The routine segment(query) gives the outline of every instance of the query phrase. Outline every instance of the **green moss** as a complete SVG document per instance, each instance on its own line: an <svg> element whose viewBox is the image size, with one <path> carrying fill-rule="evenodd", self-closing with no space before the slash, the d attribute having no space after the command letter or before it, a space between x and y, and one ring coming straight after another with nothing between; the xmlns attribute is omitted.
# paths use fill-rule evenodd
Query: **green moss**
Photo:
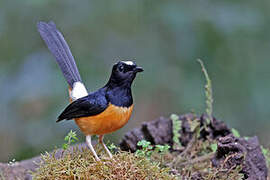
<svg viewBox="0 0 270 180"><path fill-rule="evenodd" d="M136 155L128 152L124 152L120 151L113 156L113 159L109 159L103 154L99 152L103 159L99 162L95 161L95 160L88 148L84 148L80 150L74 147L72 151L66 151L63 153L61 158L56 158L55 153L42 155L42 161L37 171L32 173L34 179L38 180L49 179L113 179L166 179L176 179L174 176L169 174L169 168L161 168L158 163L154 163L145 157Z"/></svg>
<svg viewBox="0 0 270 180"><path fill-rule="evenodd" d="M206 112L207 116L206 121L207 119L207 125L209 125L211 121L213 112L213 98L212 83L207 71L202 60L198 59L198 61L200 64L206 80L205 90L206 104Z"/></svg>
<svg viewBox="0 0 270 180"><path fill-rule="evenodd" d="M266 148L265 149L262 145L261 148L261 149L264 156L266 160L266 162L268 169L269 174L270 172L270 149Z"/></svg>
<svg viewBox="0 0 270 180"><path fill-rule="evenodd" d="M175 114L171 114L170 119L172 120L173 134L173 149L178 150L183 149L183 147L179 139L181 136L180 131L182 128L182 121L179 120L179 116Z"/></svg>

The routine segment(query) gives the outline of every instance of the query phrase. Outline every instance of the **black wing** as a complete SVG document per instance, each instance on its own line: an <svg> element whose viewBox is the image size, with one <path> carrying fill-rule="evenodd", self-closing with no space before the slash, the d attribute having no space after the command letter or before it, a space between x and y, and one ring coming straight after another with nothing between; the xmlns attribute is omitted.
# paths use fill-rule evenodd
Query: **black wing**
<svg viewBox="0 0 270 180"><path fill-rule="evenodd" d="M91 94L87 96L80 98L76 100L66 107L66 109L62 112L58 118L57 122L58 122L65 119L68 120L75 118L85 117L90 116L96 115L102 112L107 108L108 104L108 103L104 95L100 95L99 93L94 93L96 94Z"/></svg>

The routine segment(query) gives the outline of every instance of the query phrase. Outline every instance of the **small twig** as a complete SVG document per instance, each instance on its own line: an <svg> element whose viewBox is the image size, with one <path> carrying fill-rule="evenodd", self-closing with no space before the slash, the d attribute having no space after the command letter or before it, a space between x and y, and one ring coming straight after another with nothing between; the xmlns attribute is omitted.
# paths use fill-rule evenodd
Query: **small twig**
<svg viewBox="0 0 270 180"><path fill-rule="evenodd" d="M173 165L178 164L181 160L185 160L183 158L185 157L187 153L191 150L195 143L197 139L197 136L194 134L192 138L183 152L180 153L170 164L170 166L175 166Z"/></svg>
<svg viewBox="0 0 270 180"><path fill-rule="evenodd" d="M197 139L197 138L194 134L191 140L188 144L187 146L183 152L181 152L179 156L184 157L189 151L193 146L195 143Z"/></svg>
<svg viewBox="0 0 270 180"><path fill-rule="evenodd" d="M235 167L236 169L236 164L235 164L231 167L229 168L231 169L228 169L227 173L230 173Z"/></svg>
<svg viewBox="0 0 270 180"><path fill-rule="evenodd" d="M182 166L189 165L203 161L205 161L213 158L215 154L215 152L211 152L213 153L206 154L206 155L195 158L183 163L179 164L178 165L178 166Z"/></svg>
<svg viewBox="0 0 270 180"><path fill-rule="evenodd" d="M221 167L224 168L225 165L228 160L233 157L237 155L237 153L233 153L235 154L232 154L226 157L224 161L223 162Z"/></svg>

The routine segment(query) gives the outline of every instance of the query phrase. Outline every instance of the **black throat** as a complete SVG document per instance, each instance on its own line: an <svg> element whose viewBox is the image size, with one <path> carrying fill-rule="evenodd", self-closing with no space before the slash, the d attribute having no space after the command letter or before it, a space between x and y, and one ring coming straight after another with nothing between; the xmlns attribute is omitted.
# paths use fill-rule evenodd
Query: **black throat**
<svg viewBox="0 0 270 180"><path fill-rule="evenodd" d="M113 81L109 81L105 86L104 88L106 89L106 97L109 102L114 105L121 107L130 107L133 103L132 93L131 88L131 83L120 83L122 84L111 82Z"/></svg>

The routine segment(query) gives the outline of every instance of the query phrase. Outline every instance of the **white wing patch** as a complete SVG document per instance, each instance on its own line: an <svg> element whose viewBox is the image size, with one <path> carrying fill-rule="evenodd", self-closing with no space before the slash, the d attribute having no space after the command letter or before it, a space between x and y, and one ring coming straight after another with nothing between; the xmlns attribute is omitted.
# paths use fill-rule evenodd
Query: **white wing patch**
<svg viewBox="0 0 270 180"><path fill-rule="evenodd" d="M78 99L80 98L88 95L88 93L83 83L82 83L78 81L79 82L75 82L73 85L73 87L71 93L71 97L73 101Z"/></svg>
<svg viewBox="0 0 270 180"><path fill-rule="evenodd" d="M136 64L132 61L121 61L124 63L128 65L134 65Z"/></svg>

